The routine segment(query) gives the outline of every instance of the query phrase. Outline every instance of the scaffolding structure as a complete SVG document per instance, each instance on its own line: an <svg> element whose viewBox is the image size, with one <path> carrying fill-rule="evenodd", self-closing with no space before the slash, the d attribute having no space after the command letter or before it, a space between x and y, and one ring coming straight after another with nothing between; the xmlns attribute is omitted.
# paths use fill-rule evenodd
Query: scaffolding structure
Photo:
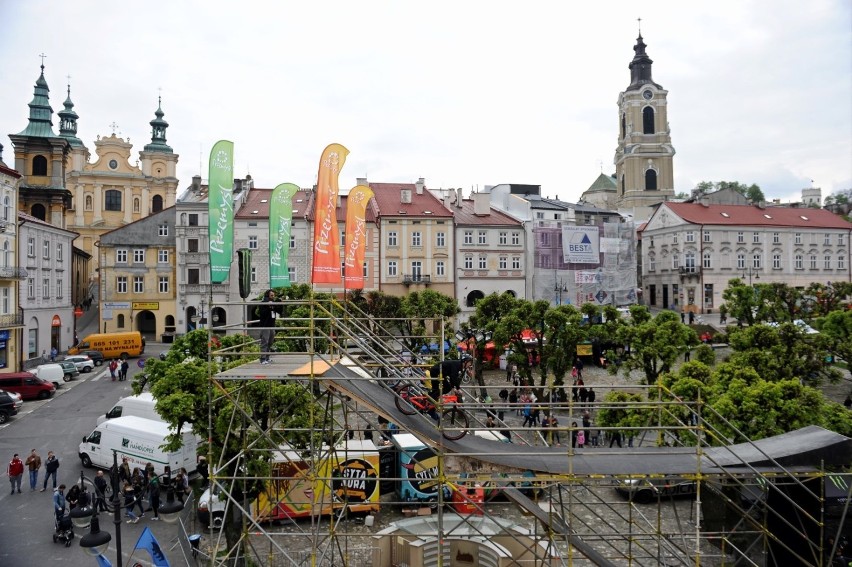
<svg viewBox="0 0 852 567"><path fill-rule="evenodd" d="M231 435L241 440L241 449L227 461L211 462L211 488L220 495L223 515L232 519L230 542L224 522L205 532L196 561L201 565L328 566L608 565L830 565L833 544L847 531L848 487L844 506L833 509L826 496L826 484L848 483L849 475L836 475L837 467L849 464L852 440L815 427L781 440L730 439L720 448L720 435L702 418L709 409L699 402L672 400L657 386L645 388L642 405L654 418L637 430L631 447L575 448L570 441L583 426L572 426L586 410L593 414L609 406L603 400L580 408L567 393L566 403L537 404L561 417L559 428L521 427L513 418L520 407L494 406L501 385L486 385L488 399L481 396L480 385L467 383L461 408L469 419L467 435L457 442L450 440L427 414L401 415L394 387L402 383L419 384L426 362L408 356L403 339L352 306L335 300L306 302L311 316L287 322L287 337L307 346L306 352L275 352L273 365L250 363L209 376L211 408L224 396L232 400ZM315 401L317 430L283 429L276 417L260 424L242 402L258 384L287 383ZM434 497L419 500L401 496L399 486L414 477L401 474L399 444L380 445L379 438L408 433L423 444L407 466L434 491ZM267 461L279 463L269 475L252 475L246 463L260 452ZM270 489L265 504L234 488L247 482ZM513 444L487 438L495 428L510 433ZM211 361L245 353L210 350ZM370 452L369 432L377 443L373 461L364 455ZM344 472L341 463L359 462L356 473ZM290 450L297 435L309 442L297 450ZM271 522L262 512L273 507L279 512ZM376 506L366 494L373 487L379 494ZM252 328L235 326L228 331L252 334ZM280 416L294 412L294 407L279 407ZM488 416L499 418L495 427L487 425ZM387 430L387 421L399 427L397 432Z"/></svg>

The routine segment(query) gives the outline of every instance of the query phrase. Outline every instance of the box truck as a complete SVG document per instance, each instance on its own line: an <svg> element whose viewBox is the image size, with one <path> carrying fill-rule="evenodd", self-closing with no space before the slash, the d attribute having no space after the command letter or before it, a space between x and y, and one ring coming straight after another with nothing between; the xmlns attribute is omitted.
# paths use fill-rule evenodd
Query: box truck
<svg viewBox="0 0 852 567"><path fill-rule="evenodd" d="M78 345L68 349L68 355L77 355L83 351L92 350L99 351L105 359L126 359L130 357L140 357L144 352L146 342L139 331L131 332L101 333L91 334L82 339Z"/></svg>
<svg viewBox="0 0 852 567"><path fill-rule="evenodd" d="M148 462L152 463L157 474L164 473L165 466L169 465L174 475L183 467L190 473L196 469L197 439L189 430L182 433L183 444L181 448L174 452L165 452L162 448L170 432L168 423L132 416L105 420L80 442L78 453L84 467L97 467L107 469L113 465L113 451L117 452L119 465L124 457L128 458L131 470L135 467L144 468Z"/></svg>

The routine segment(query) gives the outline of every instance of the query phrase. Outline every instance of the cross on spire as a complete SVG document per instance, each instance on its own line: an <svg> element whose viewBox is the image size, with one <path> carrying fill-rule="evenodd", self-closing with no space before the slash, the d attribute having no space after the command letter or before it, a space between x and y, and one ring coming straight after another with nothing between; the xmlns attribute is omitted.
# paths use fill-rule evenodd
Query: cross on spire
<svg viewBox="0 0 852 567"><path fill-rule="evenodd" d="M41 58L41 68L43 71L44 67L44 58L47 57L44 53L43 53L38 56Z"/></svg>
<svg viewBox="0 0 852 567"><path fill-rule="evenodd" d="M641 37L641 17L639 18L637 18L639 34Z"/></svg>
<svg viewBox="0 0 852 567"><path fill-rule="evenodd" d="M114 121L109 125L112 129L112 134L115 134L116 129L118 128L118 124Z"/></svg>

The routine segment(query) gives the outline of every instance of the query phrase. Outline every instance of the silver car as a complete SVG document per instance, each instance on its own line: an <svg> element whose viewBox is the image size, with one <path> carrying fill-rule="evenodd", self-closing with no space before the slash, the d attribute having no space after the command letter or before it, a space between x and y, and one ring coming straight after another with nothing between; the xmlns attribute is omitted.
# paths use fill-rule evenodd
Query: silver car
<svg viewBox="0 0 852 567"><path fill-rule="evenodd" d="M671 476L673 477L628 479L619 479L616 488L616 492L623 497L638 503L647 503L662 499L685 497L695 497L697 490L697 483L693 480Z"/></svg>

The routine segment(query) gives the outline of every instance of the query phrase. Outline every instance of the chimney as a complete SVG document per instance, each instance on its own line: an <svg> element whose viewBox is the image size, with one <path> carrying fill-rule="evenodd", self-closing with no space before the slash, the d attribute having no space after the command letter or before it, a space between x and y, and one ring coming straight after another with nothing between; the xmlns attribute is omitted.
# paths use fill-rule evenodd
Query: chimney
<svg viewBox="0 0 852 567"><path fill-rule="evenodd" d="M422 195L425 187L425 179L421 176L415 184L415 188L416 192L418 195Z"/></svg>
<svg viewBox="0 0 852 567"><path fill-rule="evenodd" d="M456 205L459 209L463 207L463 198L462 189L460 186L457 190L457 194Z"/></svg>
<svg viewBox="0 0 852 567"><path fill-rule="evenodd" d="M412 200L412 194L410 189L401 189L401 196L400 194L402 204L411 204Z"/></svg>
<svg viewBox="0 0 852 567"><path fill-rule="evenodd" d="M190 188L192 192L197 193L200 191L201 187L201 179L202 179L200 175L194 175L192 178L192 183Z"/></svg>
<svg viewBox="0 0 852 567"><path fill-rule="evenodd" d="M238 193L242 191L243 185L243 180L241 179L234 179L233 186L233 191L234 193Z"/></svg>
<svg viewBox="0 0 852 567"><path fill-rule="evenodd" d="M368 186L368 182L367 177L357 177L356 180L356 185L359 185Z"/></svg>
<svg viewBox="0 0 852 567"><path fill-rule="evenodd" d="M474 207L474 215L489 215L491 211L490 204L490 196L486 193L473 193Z"/></svg>

